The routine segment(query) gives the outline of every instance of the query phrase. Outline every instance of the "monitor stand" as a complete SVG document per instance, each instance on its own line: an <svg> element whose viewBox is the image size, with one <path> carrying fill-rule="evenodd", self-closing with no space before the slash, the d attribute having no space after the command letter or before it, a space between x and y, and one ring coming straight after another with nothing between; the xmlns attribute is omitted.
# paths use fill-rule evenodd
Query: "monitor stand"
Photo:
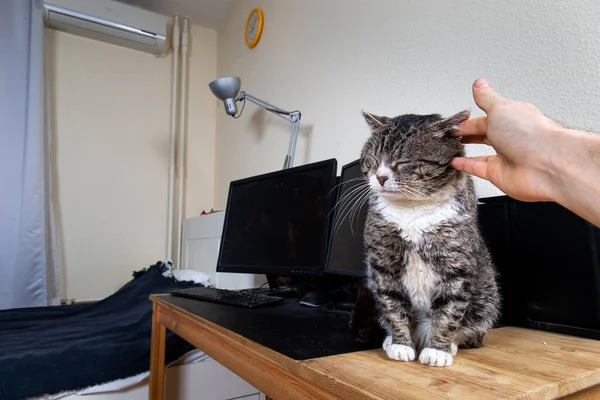
<svg viewBox="0 0 600 400"><path fill-rule="evenodd" d="M341 311L349 309L355 303L355 297L352 293L355 289L357 285L356 278L338 275L326 275L319 276L312 278L308 277L302 280L300 284L300 293L303 295L299 302L304 305L312 307L322 307L327 306Z"/></svg>
<svg viewBox="0 0 600 400"><path fill-rule="evenodd" d="M300 282L300 291L303 295L299 301L300 304L311 307L323 307L335 303L336 298L332 293L328 278L320 277L312 280L309 278L305 279Z"/></svg>
<svg viewBox="0 0 600 400"><path fill-rule="evenodd" d="M312 307L320 307L331 304L333 301L332 297L327 291L320 287L313 291L307 291L305 283L301 278L299 282L293 282L299 285L299 290L292 287L280 288L278 281L278 275L273 275L267 274L267 278L269 286L269 290L266 294L268 295L287 298L296 298L300 304Z"/></svg>
<svg viewBox="0 0 600 400"><path fill-rule="evenodd" d="M293 297L300 297L297 291L291 288L280 288L278 281L277 282L278 275L267 274L267 280L269 285L269 289L266 294L268 295L288 298Z"/></svg>
<svg viewBox="0 0 600 400"><path fill-rule="evenodd" d="M279 289L279 285L277 281L277 275L267 274L267 280L269 285L270 291L274 291L278 289Z"/></svg>

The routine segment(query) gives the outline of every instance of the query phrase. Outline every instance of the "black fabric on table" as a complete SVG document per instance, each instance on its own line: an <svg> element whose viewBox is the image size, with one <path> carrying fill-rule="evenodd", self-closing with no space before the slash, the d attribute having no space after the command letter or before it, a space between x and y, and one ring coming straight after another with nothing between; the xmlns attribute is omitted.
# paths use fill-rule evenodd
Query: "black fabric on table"
<svg viewBox="0 0 600 400"><path fill-rule="evenodd" d="M174 289L194 286L193 282L181 282L163 276L167 264L160 262L145 269L134 273L134 278L111 296L97 303L81 305L19 309L0 311L0 400L13 400L34 397L82 388L135 375L149 370L151 333L152 304L149 298L150 294L167 293ZM166 356L167 363L175 360L194 348L188 343L167 329Z"/></svg>

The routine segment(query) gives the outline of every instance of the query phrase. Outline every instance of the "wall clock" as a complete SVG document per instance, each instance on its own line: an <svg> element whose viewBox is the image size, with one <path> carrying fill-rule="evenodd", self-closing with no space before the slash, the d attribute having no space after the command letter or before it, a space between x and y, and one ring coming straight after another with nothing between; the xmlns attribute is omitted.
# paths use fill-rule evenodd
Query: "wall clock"
<svg viewBox="0 0 600 400"><path fill-rule="evenodd" d="M262 32L263 24L263 13L261 9L255 8L248 15L245 27L245 31L244 36L246 45L250 48L254 48L257 44L260 38Z"/></svg>

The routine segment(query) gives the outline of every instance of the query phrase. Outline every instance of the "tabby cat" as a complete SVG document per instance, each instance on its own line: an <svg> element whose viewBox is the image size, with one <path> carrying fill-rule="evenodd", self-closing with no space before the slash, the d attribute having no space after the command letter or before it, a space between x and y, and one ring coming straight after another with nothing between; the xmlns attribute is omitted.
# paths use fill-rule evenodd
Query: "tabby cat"
<svg viewBox="0 0 600 400"><path fill-rule="evenodd" d="M374 299L379 322L387 334L382 346L390 360L413 361L418 357L420 363L431 366L450 366L459 348L481 347L484 334L494 326L499 317L500 300L493 263L477 226L477 201L471 176L451 168L450 163L453 157L464 155L464 147L460 139L451 135L460 123L468 119L470 114L468 110L444 119L439 114L425 115L406 114L395 117L382 117L363 112L372 134L364 145L361 156L361 169L371 191L364 237L367 267L367 282Z"/></svg>

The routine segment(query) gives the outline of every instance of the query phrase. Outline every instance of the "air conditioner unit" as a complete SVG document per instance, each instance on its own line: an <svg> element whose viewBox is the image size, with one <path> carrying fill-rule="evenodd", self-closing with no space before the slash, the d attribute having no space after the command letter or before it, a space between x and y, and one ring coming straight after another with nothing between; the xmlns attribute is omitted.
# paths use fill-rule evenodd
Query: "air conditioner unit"
<svg viewBox="0 0 600 400"><path fill-rule="evenodd" d="M44 19L47 26L54 29L81 36L161 56L168 55L170 48L170 22L167 17L139 8L111 0L44 0Z"/></svg>

